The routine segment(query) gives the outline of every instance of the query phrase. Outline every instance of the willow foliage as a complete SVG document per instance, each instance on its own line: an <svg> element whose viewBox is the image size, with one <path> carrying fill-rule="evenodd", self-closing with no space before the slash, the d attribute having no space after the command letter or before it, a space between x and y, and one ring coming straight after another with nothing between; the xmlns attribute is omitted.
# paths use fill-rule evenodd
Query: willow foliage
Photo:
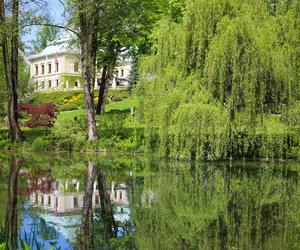
<svg viewBox="0 0 300 250"><path fill-rule="evenodd" d="M146 134L149 139L149 146L159 145L161 154L177 158L208 159L218 159L236 155L244 157L284 157L285 152L275 156L268 153L272 149L265 150L271 141L272 147L282 146L290 135L284 134L280 142L271 135L262 135L258 133L265 126L263 114L281 114L287 111L300 97L299 79L300 75L300 14L298 1L282 1L270 4L267 0L248 1L244 0L186 0L185 12L180 22L173 22L169 19L161 20L153 35L154 46L152 54L141 61L140 70L141 79L137 91L140 96L140 113L147 125ZM241 138L241 145L236 143ZM236 150L243 151L237 155ZM292 147L290 143L284 147Z"/></svg>

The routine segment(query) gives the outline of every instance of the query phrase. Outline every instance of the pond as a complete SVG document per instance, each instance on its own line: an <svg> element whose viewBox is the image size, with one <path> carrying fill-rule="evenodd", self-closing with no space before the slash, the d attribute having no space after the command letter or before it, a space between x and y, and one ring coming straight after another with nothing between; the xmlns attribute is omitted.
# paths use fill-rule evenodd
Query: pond
<svg viewBox="0 0 300 250"><path fill-rule="evenodd" d="M223 249L300 249L300 162L246 162L186 163L160 161L152 157L137 158L116 155L93 157L78 155L73 156L59 155L16 155L0 153L0 244L7 242L12 248L43 249Z"/></svg>

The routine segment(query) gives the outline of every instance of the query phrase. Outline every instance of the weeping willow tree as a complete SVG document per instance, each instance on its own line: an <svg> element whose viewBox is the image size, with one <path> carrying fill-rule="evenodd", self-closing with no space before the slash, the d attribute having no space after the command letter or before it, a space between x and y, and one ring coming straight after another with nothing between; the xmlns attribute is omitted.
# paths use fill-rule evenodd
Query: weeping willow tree
<svg viewBox="0 0 300 250"><path fill-rule="evenodd" d="M149 148L159 144L161 154L178 158L203 159L217 159L229 157L287 157L287 151L271 153L274 148L282 147L289 148L299 144L299 134L288 135L294 139L287 138L286 133L290 128L283 129L284 137L266 138L267 120L274 119L280 123L280 117L272 116L284 113L292 107L300 97L299 77L300 67L300 14L298 1L279 1L271 4L266 0L247 1L233 0L188 0L186 4L186 10L181 22L173 22L168 19L161 20L153 35L154 44L153 53L142 60L140 66L140 82L136 91L140 97L140 115L147 125L146 132ZM294 142L285 146L287 139Z"/></svg>

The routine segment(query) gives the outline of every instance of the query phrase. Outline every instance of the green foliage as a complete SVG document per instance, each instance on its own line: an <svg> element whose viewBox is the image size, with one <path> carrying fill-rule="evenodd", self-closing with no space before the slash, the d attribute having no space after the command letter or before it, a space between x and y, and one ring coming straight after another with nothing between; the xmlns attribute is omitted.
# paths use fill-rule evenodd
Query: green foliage
<svg viewBox="0 0 300 250"><path fill-rule="evenodd" d="M58 38L57 37L59 32L59 28L55 27L45 26L41 26L41 28L37 31L37 35L35 40L32 40L33 48L35 52L39 52L46 48L48 46L50 42L51 42Z"/></svg>
<svg viewBox="0 0 300 250"><path fill-rule="evenodd" d="M45 137L37 137L33 142L31 146L31 147L33 151L46 151L48 150L50 145L49 146L49 142L47 138Z"/></svg>
<svg viewBox="0 0 300 250"><path fill-rule="evenodd" d="M287 124L295 128L296 128L297 132L300 133L300 101L297 101L294 105L285 112L282 117L282 121Z"/></svg>
<svg viewBox="0 0 300 250"><path fill-rule="evenodd" d="M289 164L273 163L236 163L196 164L191 168L190 164L173 163L168 164L155 162L158 167L158 171L149 170L144 174L143 185L135 185L131 201L134 205L132 213L137 227L136 243L137 249L220 249L224 248L233 249L256 249L265 248L292 249L299 245L300 222L299 213L299 168L289 168Z"/></svg>
<svg viewBox="0 0 300 250"><path fill-rule="evenodd" d="M67 80L68 82L68 87L70 88L74 88L75 86L75 82L81 81L80 82L82 88L83 81L83 77L80 75L74 76L76 75L73 75L65 74L60 76L59 81L62 82L62 86L67 87Z"/></svg>
<svg viewBox="0 0 300 250"><path fill-rule="evenodd" d="M125 90L108 90L106 97L107 99L107 103L110 103L110 101L109 97L112 97L112 101L114 102L118 102L129 98L130 96L131 98L131 93Z"/></svg>
<svg viewBox="0 0 300 250"><path fill-rule="evenodd" d="M77 110L78 108L78 106L74 103L67 103L61 107L60 110L62 112L66 111L70 111Z"/></svg>
<svg viewBox="0 0 300 250"><path fill-rule="evenodd" d="M299 73L300 49L300 18L296 1L286 6L287 1L278 2L276 15L270 11L270 5L265 1L256 0L251 2L234 0L194 0L186 2L184 15L180 21L172 21L168 18L161 20L153 35L154 44L152 55L143 58L140 62L139 82L136 91L139 97L139 119L146 124L147 147L154 151L158 146L162 155L186 159L203 159L212 160L230 157L249 158L284 158L299 147L299 134L294 133L295 124L288 127L278 119L268 128L269 118L274 114L282 115L286 112L295 115L294 104L300 97Z"/></svg>
<svg viewBox="0 0 300 250"><path fill-rule="evenodd" d="M31 83L29 78L30 76L29 68L23 58L19 58L19 75L18 90L18 94L20 98L24 98L27 95L33 93L33 84ZM0 81L0 89L1 87L0 96L0 117L5 117L7 114L7 88L6 83L4 77L4 71L2 59L2 53L0 56L1 60L0 61L0 74L1 72Z"/></svg>

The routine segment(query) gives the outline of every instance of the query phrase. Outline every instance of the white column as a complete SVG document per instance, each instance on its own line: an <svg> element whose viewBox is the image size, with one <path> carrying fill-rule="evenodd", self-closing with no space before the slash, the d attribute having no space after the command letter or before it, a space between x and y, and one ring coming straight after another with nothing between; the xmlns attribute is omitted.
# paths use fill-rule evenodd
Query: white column
<svg viewBox="0 0 300 250"><path fill-rule="evenodd" d="M65 187L65 191L69 190L68 189L69 184L68 180L66 180Z"/></svg>
<svg viewBox="0 0 300 250"><path fill-rule="evenodd" d="M115 185L114 181L112 181L111 186L111 192L113 195Z"/></svg>
<svg viewBox="0 0 300 250"><path fill-rule="evenodd" d="M112 88L112 89L116 89L117 88L116 79L117 78L113 77Z"/></svg>
<svg viewBox="0 0 300 250"><path fill-rule="evenodd" d="M77 180L76 187L76 191L79 192L80 184L79 180L78 182Z"/></svg>

